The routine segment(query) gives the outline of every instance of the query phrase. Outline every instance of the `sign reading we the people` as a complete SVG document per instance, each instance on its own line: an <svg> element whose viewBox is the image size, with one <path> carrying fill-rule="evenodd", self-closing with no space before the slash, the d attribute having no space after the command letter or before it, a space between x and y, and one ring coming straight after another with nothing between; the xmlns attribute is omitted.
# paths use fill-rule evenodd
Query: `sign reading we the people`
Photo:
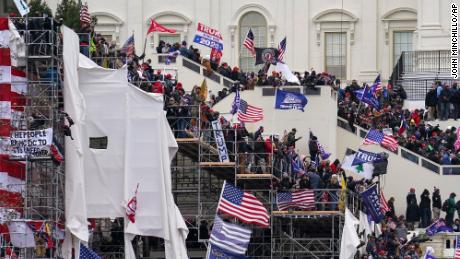
<svg viewBox="0 0 460 259"><path fill-rule="evenodd" d="M27 158L25 157L33 158L50 156L50 147L52 143L53 132L53 128L48 128L41 130L19 131L13 131L11 135L10 144L10 157L13 158Z"/></svg>

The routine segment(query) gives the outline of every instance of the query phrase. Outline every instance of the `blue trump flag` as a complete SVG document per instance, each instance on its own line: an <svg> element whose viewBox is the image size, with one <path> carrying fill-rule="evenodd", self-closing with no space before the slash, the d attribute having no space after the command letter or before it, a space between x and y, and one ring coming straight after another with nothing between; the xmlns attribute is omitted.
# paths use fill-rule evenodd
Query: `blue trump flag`
<svg viewBox="0 0 460 259"><path fill-rule="evenodd" d="M373 107L379 110L380 108L380 103L376 95L377 90L382 87L381 86L380 75L378 75L375 80L372 86L367 86L363 89L355 91L356 97L361 101L368 104Z"/></svg>
<svg viewBox="0 0 460 259"><path fill-rule="evenodd" d="M363 102L368 104L373 107L377 109L380 109L380 103L379 101L372 90L372 88L368 86L367 86L363 89L355 91L355 93L358 99Z"/></svg>
<svg viewBox="0 0 460 259"><path fill-rule="evenodd" d="M384 217L384 216L380 208L380 197L377 191L377 186L375 183L374 185L368 188L368 189L361 193L361 196L368 213L370 214L376 223L379 223Z"/></svg>
<svg viewBox="0 0 460 259"><path fill-rule="evenodd" d="M428 236L432 236L438 233L443 232L453 232L453 229L445 224L445 223L444 219L439 219L426 228L426 233Z"/></svg>
<svg viewBox="0 0 460 259"><path fill-rule="evenodd" d="M371 152L360 149L359 149L354 158L351 165L353 166L371 162L378 162L383 160L383 158L381 154Z"/></svg>
<svg viewBox="0 0 460 259"><path fill-rule="evenodd" d="M278 89L277 88L275 104L275 109L289 110L293 109L297 109L303 111L308 102L307 98L301 93L297 93L285 91Z"/></svg>
<svg viewBox="0 0 460 259"><path fill-rule="evenodd" d="M241 255L234 254L229 252L214 245L210 244L210 248L208 250L208 257L206 258L213 259L248 259L248 257Z"/></svg>

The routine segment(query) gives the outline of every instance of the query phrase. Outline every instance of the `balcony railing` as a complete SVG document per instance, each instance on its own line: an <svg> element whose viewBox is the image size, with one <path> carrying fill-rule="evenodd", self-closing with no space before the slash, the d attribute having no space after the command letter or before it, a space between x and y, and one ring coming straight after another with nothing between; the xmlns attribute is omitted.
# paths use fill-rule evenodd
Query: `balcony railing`
<svg viewBox="0 0 460 259"><path fill-rule="evenodd" d="M438 81L444 84L452 85L455 82L459 82L459 80L451 79L440 79L433 78L429 79L405 79L402 81L402 85L406 92L407 92L409 100L425 100L426 94L432 89L432 85L436 83Z"/></svg>
<svg viewBox="0 0 460 259"><path fill-rule="evenodd" d="M401 63L403 73L420 72L431 72L440 73L444 72L446 73L450 72L451 58L451 54L449 50L437 50L433 51L406 51L402 53L403 58L404 62Z"/></svg>
<svg viewBox="0 0 460 259"><path fill-rule="evenodd" d="M432 172L441 175L460 175L460 166L450 165L441 165L432 161L427 158L413 152L403 147L399 146L397 151L393 153L409 161L427 169ZM361 138L365 137L368 131L368 130L356 125L353 125L354 130L351 129L347 121L343 118L337 117L337 125L340 127Z"/></svg>

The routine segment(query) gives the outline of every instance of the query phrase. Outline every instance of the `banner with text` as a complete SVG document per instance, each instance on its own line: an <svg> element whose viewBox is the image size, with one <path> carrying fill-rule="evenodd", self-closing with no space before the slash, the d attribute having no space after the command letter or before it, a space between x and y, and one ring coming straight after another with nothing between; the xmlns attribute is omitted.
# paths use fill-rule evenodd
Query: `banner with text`
<svg viewBox="0 0 460 259"><path fill-rule="evenodd" d="M220 162L229 162L229 160L228 153L224 136L222 131L222 127L220 121L218 120L214 120L216 121L212 121L212 125L216 144L219 154L219 158Z"/></svg>
<svg viewBox="0 0 460 259"><path fill-rule="evenodd" d="M45 157L50 156L50 147L52 143L53 131L52 127L47 129L40 130L22 131L13 131L10 140L11 144L10 151L10 158L24 158L28 157L30 158Z"/></svg>
<svg viewBox="0 0 460 259"><path fill-rule="evenodd" d="M222 36L219 31L203 24L200 22L198 22L197 30L195 34L194 41L194 42L205 46L214 49L221 51L223 50L223 40Z"/></svg>

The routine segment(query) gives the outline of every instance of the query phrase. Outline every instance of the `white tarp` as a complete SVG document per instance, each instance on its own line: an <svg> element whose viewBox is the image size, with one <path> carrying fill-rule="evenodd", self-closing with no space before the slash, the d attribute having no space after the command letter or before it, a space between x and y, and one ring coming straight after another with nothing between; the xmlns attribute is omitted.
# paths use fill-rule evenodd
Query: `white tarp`
<svg viewBox="0 0 460 259"><path fill-rule="evenodd" d="M119 70L109 70L100 67L84 56L80 54L78 64L64 62L65 71L71 72L63 76L73 83L65 83L64 98L71 99L70 103L65 102L65 110L75 120L75 115L80 118L71 129L76 145L66 145L66 177L71 172L71 178L76 177L77 186L68 186L72 181L66 183L66 217L74 218L76 206L86 207L85 218L125 217L125 207L138 183L136 221L125 226L126 241L137 235L155 236L165 239L165 247L167 258L186 258L185 240L188 230L182 217L174 202L171 189L171 180L170 163L178 148L163 111L163 95L145 93L127 82L127 67ZM107 138L107 147L90 148L90 138ZM74 39L75 33L64 27L63 31L64 43L64 55L66 55L66 43ZM67 198L68 190L71 196L82 190L78 186L79 180L83 181L82 201L77 201ZM133 258L131 244L127 242L125 258ZM78 48L73 47L72 56L78 53ZM72 230L77 233L82 231ZM81 102L72 101L76 99ZM84 241L88 239L79 238Z"/></svg>
<svg viewBox="0 0 460 259"><path fill-rule="evenodd" d="M75 140L66 137L65 142L65 153L66 157L65 170L65 207L66 229L66 239L64 253L66 259L70 257L72 253L70 246L73 240L69 232L79 240L87 242L89 237L88 228L85 189L82 142L78 141L82 139L82 128L84 124L85 116L85 101L79 89L79 78L77 70L79 59L79 38L72 30L65 26L61 26L61 30L64 38L63 54L64 64L64 109L72 118L75 124L72 127L72 134Z"/></svg>

